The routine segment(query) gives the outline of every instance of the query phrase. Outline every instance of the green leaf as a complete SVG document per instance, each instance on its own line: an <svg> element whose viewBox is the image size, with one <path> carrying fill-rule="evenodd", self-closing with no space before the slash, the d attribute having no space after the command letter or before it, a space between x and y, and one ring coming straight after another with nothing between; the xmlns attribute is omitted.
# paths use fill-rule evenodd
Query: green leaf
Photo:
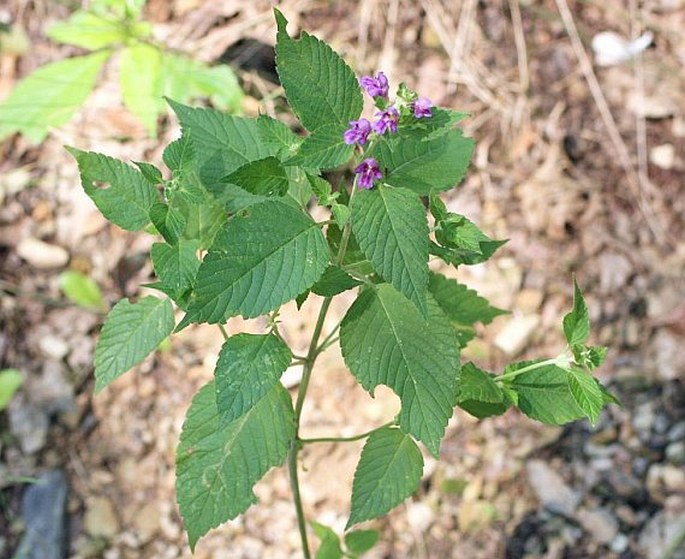
<svg viewBox="0 0 685 559"><path fill-rule="evenodd" d="M327 125L337 125L341 135L347 127L350 120L357 119L361 112L363 104L362 94L354 73L344 60L325 43L303 31L297 41L290 38L286 29L287 22L281 12L275 9L275 15L278 27L276 50L277 71L290 105L306 129L312 131Z"/></svg>
<svg viewBox="0 0 685 559"><path fill-rule="evenodd" d="M588 340L590 329L589 313L581 291L574 277L574 301L572 311L565 315L563 321L563 328L566 339L569 345L583 344Z"/></svg>
<svg viewBox="0 0 685 559"><path fill-rule="evenodd" d="M375 530L358 530L347 533L345 536L345 545L349 551L355 554L362 554L373 548L379 540L379 533Z"/></svg>
<svg viewBox="0 0 685 559"><path fill-rule="evenodd" d="M162 88L164 96L177 100L186 102L200 98L209 98L214 106L220 109L231 112L240 112L244 95L235 74L230 67L225 65L209 66L190 57L164 52L162 62Z"/></svg>
<svg viewBox="0 0 685 559"><path fill-rule="evenodd" d="M287 165L295 165L311 169L330 170L348 162L352 156L354 147L345 143L343 139L343 134L346 128L336 124L322 126L313 131L302 143L297 154L287 161Z"/></svg>
<svg viewBox="0 0 685 559"><path fill-rule="evenodd" d="M297 151L302 140L287 125L280 121L265 115L260 115L256 120L258 136L262 144L268 149L272 150L274 154L283 161L290 159Z"/></svg>
<svg viewBox="0 0 685 559"><path fill-rule="evenodd" d="M96 382L95 391L99 392L107 385L139 363L160 345L159 344L174 330L174 318L172 305L168 299L160 299L152 296L148 296L132 304L126 298L119 301L112 309L106 319L96 345L94 362Z"/></svg>
<svg viewBox="0 0 685 559"><path fill-rule="evenodd" d="M257 204L231 218L218 233L199 270L188 314L181 325L191 322L225 322L227 318L240 314L248 319L274 310L312 286L320 277L329 263L330 255L326 241L317 224L302 212L275 199Z"/></svg>
<svg viewBox="0 0 685 559"><path fill-rule="evenodd" d="M155 273L159 279L165 292L182 308L186 306L190 291L200 265L197 255L199 245L198 241L181 239L174 245L163 243L155 243L151 249L151 258Z"/></svg>
<svg viewBox="0 0 685 559"><path fill-rule="evenodd" d="M0 106L0 141L18 131L32 142L37 143L43 141L50 127L58 127L68 122L90 94L102 66L111 53L107 50L92 54L63 60L42 66L20 82L10 95Z"/></svg>
<svg viewBox="0 0 685 559"><path fill-rule="evenodd" d="M490 305L486 298L481 297L474 291L452 279L447 278L441 274L431 273L429 279L428 290L443 311L452 322L457 332L460 347L464 347L475 335L474 323L479 322L487 325L496 317L507 312Z"/></svg>
<svg viewBox="0 0 685 559"><path fill-rule="evenodd" d="M599 384L595 378L587 372L577 367L571 367L568 373L568 383L572 395L578 405L583 411L592 424L596 424L605 403L604 396Z"/></svg>
<svg viewBox="0 0 685 559"><path fill-rule="evenodd" d="M412 115L408 115L400 120L401 136L411 136L417 139L427 141L441 136L452 130L457 123L470 115L466 113L438 107L434 107L430 118L417 119Z"/></svg>
<svg viewBox="0 0 685 559"><path fill-rule="evenodd" d="M160 185L164 183L164 180L160 170L153 165L145 162L133 161L148 182L153 185Z"/></svg>
<svg viewBox="0 0 685 559"><path fill-rule="evenodd" d="M330 265L324 272L320 279L311 287L311 291L318 295L325 297L331 297L360 285L361 282L352 277L344 271L338 266Z"/></svg>
<svg viewBox="0 0 685 559"><path fill-rule="evenodd" d="M108 309L97 283L93 279L80 272L74 270L70 270L62 273L59 278L60 289L70 301L84 308L97 311L102 311Z"/></svg>
<svg viewBox="0 0 685 559"><path fill-rule="evenodd" d="M137 43L124 49L121 54L120 63L120 80L124 105L141 120L150 136L156 136L158 115L164 110L161 82L162 78L162 54L158 48L143 43Z"/></svg>
<svg viewBox="0 0 685 559"><path fill-rule="evenodd" d="M217 409L214 382L206 385L197 393L187 413L177 452L177 475L176 486L178 503L188 534L191 550L195 548L197 541L211 529L228 520L235 518L257 501L252 488L272 467L280 465L286 458L290 443L295 435L294 415L289 394L279 383L250 410L227 426L221 426Z"/></svg>
<svg viewBox="0 0 685 559"><path fill-rule="evenodd" d="M343 559L343 554L340 543L340 540L336 533L329 527L312 520L311 525L316 535L320 540L320 544L314 559Z"/></svg>
<svg viewBox="0 0 685 559"><path fill-rule="evenodd" d="M222 182L234 184L251 194L265 197L270 196L283 196L287 193L289 186L289 180L284 167L276 157L269 157L263 159L251 162L244 165L224 178Z"/></svg>
<svg viewBox="0 0 685 559"><path fill-rule="evenodd" d="M547 365L539 368L522 373L513 379L509 386L517 395L517 407L525 414L531 418L546 424L559 425L573 421L586 415L577 403L571 391L568 380L569 375L566 370L554 365ZM505 368L505 374L529 366L536 362L530 361L511 364Z"/></svg>
<svg viewBox="0 0 685 559"><path fill-rule="evenodd" d="M457 385L457 405L475 417L482 418L503 414L510 407L510 403L501 388L497 385L492 376L471 363L463 365L458 376Z"/></svg>
<svg viewBox="0 0 685 559"><path fill-rule="evenodd" d="M456 376L459 369L459 351L455 332L447 318L432 299L428 298L428 320L412 305L407 305L406 299L389 284L380 284L362 292L343 319L340 330L340 340L343 357L349 369L366 390L372 390L380 384L387 385L400 397L402 405L398 420L401 428L423 442L432 453L437 456L444 429L453 412Z"/></svg>
<svg viewBox="0 0 685 559"><path fill-rule="evenodd" d="M347 523L347 527L363 521L383 516L409 496L416 490L421 479L423 468L423 459L420 451L410 436L395 428L388 427L372 433L368 438L361 455L354 477L350 518Z"/></svg>
<svg viewBox="0 0 685 559"><path fill-rule="evenodd" d="M449 131L439 137L429 140L420 140L412 137L391 139L381 139L371 154L378 158L381 168L387 169L384 182L393 186L408 188L421 195L427 195L434 191L448 190L458 184L464 176L468 167L473 149L473 140L463 137L460 129Z"/></svg>
<svg viewBox="0 0 685 559"><path fill-rule="evenodd" d="M55 42L77 46L89 50L97 50L125 42L127 38L126 29L120 22L111 20L90 12L76 11L67 21L55 23L48 28L46 35Z"/></svg>
<svg viewBox="0 0 685 559"><path fill-rule="evenodd" d="M223 178L247 163L275 155L277 151L271 146L262 144L259 137L256 120L232 116L210 109L191 108L169 100L170 105L178 117L184 133L191 139L196 151L197 166L200 180L211 192Z"/></svg>
<svg viewBox="0 0 685 559"><path fill-rule="evenodd" d="M13 369L5 369L0 371L0 411L6 409L15 393L21 386L23 382L23 376L19 370Z"/></svg>
<svg viewBox="0 0 685 559"><path fill-rule="evenodd" d="M159 201L159 196L155 187L148 182L140 171L118 160L99 153L81 151L75 148L67 147L67 151L76 159L80 172L82 185L85 191L106 218L123 229L134 231L144 228L150 221L149 212L154 203Z"/></svg>
<svg viewBox="0 0 685 559"><path fill-rule="evenodd" d="M188 135L183 135L169 144L165 149L162 156L165 164L175 175L180 172L181 174L190 170L195 166L196 160L196 151L192 141Z"/></svg>
<svg viewBox="0 0 685 559"><path fill-rule="evenodd" d="M372 190L360 190L351 201L352 229L361 248L379 274L414 303L425 316L427 311L426 296L428 281L428 241L429 231L425 211L418 197L411 191L401 188L389 188L381 185Z"/></svg>
<svg viewBox="0 0 685 559"><path fill-rule="evenodd" d="M292 354L288 346L274 334L259 335L242 333L229 338L222 347L214 373L218 411L221 425L229 424L254 407L278 382L282 374L292 362Z"/></svg>
<svg viewBox="0 0 685 559"><path fill-rule="evenodd" d="M191 197L177 193L169 203L170 210L181 214L186 223L182 238L199 241L201 250L211 246L218 231L226 222L226 213L220 204L208 196L204 202L196 201Z"/></svg>
<svg viewBox="0 0 685 559"><path fill-rule="evenodd" d="M169 244L176 244L184 232L187 224L185 216L175 207L159 202L152 205L149 212L150 219L157 230Z"/></svg>

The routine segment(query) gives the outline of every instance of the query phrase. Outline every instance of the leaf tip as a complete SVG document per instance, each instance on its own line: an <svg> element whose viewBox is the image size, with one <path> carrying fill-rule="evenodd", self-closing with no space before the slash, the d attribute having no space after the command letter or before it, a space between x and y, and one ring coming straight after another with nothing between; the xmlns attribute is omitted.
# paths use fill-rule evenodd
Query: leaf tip
<svg viewBox="0 0 685 559"><path fill-rule="evenodd" d="M278 8L274 7L274 16L276 20L279 35L283 34L287 35L286 27L288 22L284 15Z"/></svg>

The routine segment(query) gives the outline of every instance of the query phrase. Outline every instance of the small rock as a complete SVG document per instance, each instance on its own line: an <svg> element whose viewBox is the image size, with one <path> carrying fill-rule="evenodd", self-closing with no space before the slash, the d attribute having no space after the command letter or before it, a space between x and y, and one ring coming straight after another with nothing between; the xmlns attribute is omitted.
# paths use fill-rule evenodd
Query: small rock
<svg viewBox="0 0 685 559"><path fill-rule="evenodd" d="M414 530L419 533L424 533L434 521L435 517L435 513L428 504L421 502L411 502L407 504L407 519Z"/></svg>
<svg viewBox="0 0 685 559"><path fill-rule="evenodd" d="M160 528L159 511L159 507L154 504L150 503L147 504L137 511L132 520L134 529L142 544L151 540L156 535Z"/></svg>
<svg viewBox="0 0 685 559"><path fill-rule="evenodd" d="M63 340L55 336L47 334L40 339L39 346L45 356L57 360L63 359L67 354L69 350L69 345Z"/></svg>
<svg viewBox="0 0 685 559"><path fill-rule="evenodd" d="M540 309L543 299L543 294L540 290L529 288L525 288L518 293L515 300L515 307L519 309L524 313L537 313Z"/></svg>
<svg viewBox="0 0 685 559"><path fill-rule="evenodd" d="M615 537L611 543L610 547L611 551L615 553L620 554L627 550L630 542L629 538L624 534L620 533Z"/></svg>
<svg viewBox="0 0 685 559"><path fill-rule="evenodd" d="M14 557L16 559L64 559L67 555L67 521L66 508L68 487L64 473L60 470L52 470L41 475L39 481L29 486L23 496L21 511L26 530Z"/></svg>
<svg viewBox="0 0 685 559"><path fill-rule="evenodd" d="M120 528L119 522L113 505L110 500L104 497L95 497L88 502L84 522L85 531L90 535L94 537L98 537L111 538L119 532Z"/></svg>
<svg viewBox="0 0 685 559"><path fill-rule="evenodd" d="M674 442L669 444L665 451L666 459L673 464L677 465L681 465L685 464L685 441L681 441Z"/></svg>
<svg viewBox="0 0 685 559"><path fill-rule="evenodd" d="M540 315L515 316L510 320L498 334L494 341L495 346L505 353L510 356L514 356L520 353L526 346L541 323Z"/></svg>
<svg viewBox="0 0 685 559"><path fill-rule="evenodd" d="M639 405L636 409L632 419L632 424L636 431L641 432L649 432L654 424L655 416L654 403L650 401Z"/></svg>
<svg viewBox="0 0 685 559"><path fill-rule="evenodd" d="M682 538L685 531L685 515L666 511L660 511L646 524L639 537L638 544L644 553L647 559L663 559L676 543Z"/></svg>
<svg viewBox="0 0 685 559"><path fill-rule="evenodd" d="M49 418L45 410L28 401L24 395L20 394L13 398L9 406L9 421L11 434L18 439L21 448L24 453L28 455L36 453L44 447L49 426Z"/></svg>
<svg viewBox="0 0 685 559"><path fill-rule="evenodd" d="M675 161L675 149L673 145L667 143L652 148L649 155L650 161L656 166L669 171L673 166Z"/></svg>
<svg viewBox="0 0 685 559"><path fill-rule="evenodd" d="M673 442L679 441L685 439L685 421L680 421L671 427L668 433L668 441Z"/></svg>
<svg viewBox="0 0 685 559"><path fill-rule="evenodd" d="M646 118L655 120L669 118L678 112L678 105L670 96L663 94L659 94L642 96L634 94L629 96L628 101L628 106L633 113Z"/></svg>
<svg viewBox="0 0 685 559"><path fill-rule="evenodd" d="M24 238L17 246L17 254L32 266L39 269L52 269L64 266L69 262L69 253L63 248L59 246L46 243L38 239L32 238Z"/></svg>
<svg viewBox="0 0 685 559"><path fill-rule="evenodd" d="M663 491L667 493L685 491L685 471L671 464L654 464L648 469L646 484L650 494L657 496L663 494Z"/></svg>
<svg viewBox="0 0 685 559"><path fill-rule="evenodd" d="M610 513L603 509L598 509L590 510L583 508L577 512L576 518L581 525L593 538L597 542L603 544L609 544L618 534L619 527L617 519Z"/></svg>
<svg viewBox="0 0 685 559"><path fill-rule="evenodd" d="M667 381L675 380L681 377L682 370L685 370L685 352L682 351L682 338L666 329L659 329L653 338L651 352L653 352L653 356L657 373L660 379Z"/></svg>
<svg viewBox="0 0 685 559"><path fill-rule="evenodd" d="M526 464L529 483L543 506L552 512L565 515L569 517L572 516L581 498L564 482L562 478L543 461L539 460L531 460Z"/></svg>

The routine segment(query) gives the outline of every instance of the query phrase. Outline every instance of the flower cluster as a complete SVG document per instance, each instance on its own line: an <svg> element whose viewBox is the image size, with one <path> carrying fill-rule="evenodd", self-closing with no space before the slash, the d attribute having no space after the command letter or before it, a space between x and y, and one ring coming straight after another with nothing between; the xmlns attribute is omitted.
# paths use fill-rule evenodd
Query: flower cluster
<svg viewBox="0 0 685 559"><path fill-rule="evenodd" d="M384 72L379 72L374 76L362 76L358 82L373 99L380 110L375 113L375 121L371 122L365 118L349 121L349 127L343 134L344 142L349 145L366 145L372 132L380 136L387 134L397 134L400 117L404 114L410 114L417 119L428 118L432 116L432 103L427 97L417 97L415 93L410 92L413 97L407 98L402 95L402 91L408 91L403 83L400 87L399 101L396 105L388 102L389 82ZM373 158L367 158L354 171L359 175L358 184L361 188L369 189L373 187L374 181L383 177L379 168L378 161Z"/></svg>

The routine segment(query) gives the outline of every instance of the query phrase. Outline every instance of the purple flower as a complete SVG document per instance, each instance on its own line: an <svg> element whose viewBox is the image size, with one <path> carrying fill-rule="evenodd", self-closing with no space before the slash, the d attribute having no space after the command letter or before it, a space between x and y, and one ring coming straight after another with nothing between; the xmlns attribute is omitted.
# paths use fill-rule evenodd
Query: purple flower
<svg viewBox="0 0 685 559"><path fill-rule="evenodd" d="M357 143L362 145L366 143L368 136L371 132L371 123L366 119L362 118L362 119L350 121L350 127L343 133L344 143L351 145Z"/></svg>
<svg viewBox="0 0 685 559"><path fill-rule="evenodd" d="M375 97L382 97L387 98L388 94L388 82L387 78L383 72L378 72L375 77L369 76L362 76L359 81L361 86L365 89L370 96Z"/></svg>
<svg viewBox="0 0 685 559"><path fill-rule="evenodd" d="M374 186L374 181L381 179L383 175L380 171L377 160L373 158L367 158L354 169L354 172L359 175L358 182L358 187L365 189L370 189Z"/></svg>
<svg viewBox="0 0 685 559"><path fill-rule="evenodd" d="M432 116L432 108L433 104L427 97L421 97L412 103L413 112L416 118L427 118Z"/></svg>
<svg viewBox="0 0 685 559"><path fill-rule="evenodd" d="M397 126L399 118L399 112L395 107L391 106L375 114L380 118L373 124L374 131L380 135L384 134L388 129L393 133L397 133Z"/></svg>

